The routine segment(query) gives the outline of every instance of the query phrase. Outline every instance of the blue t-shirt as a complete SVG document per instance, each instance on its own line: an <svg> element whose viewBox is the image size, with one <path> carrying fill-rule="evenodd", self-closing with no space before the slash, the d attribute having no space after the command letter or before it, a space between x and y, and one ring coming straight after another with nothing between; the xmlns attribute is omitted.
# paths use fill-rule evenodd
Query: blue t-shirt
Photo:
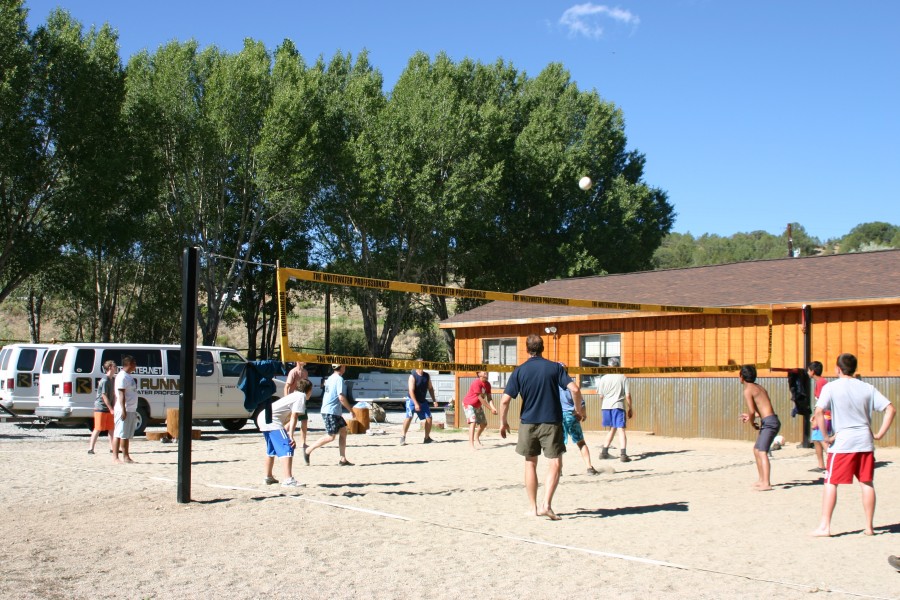
<svg viewBox="0 0 900 600"><path fill-rule="evenodd" d="M343 410L339 398L344 392L344 382L343 378L339 372L335 371L326 381L324 385L324 391L320 413L324 414L341 415Z"/></svg>
<svg viewBox="0 0 900 600"><path fill-rule="evenodd" d="M430 375L426 372L423 371L422 375L418 375L414 369L411 374L414 379L414 388L415 400L421 404L422 403L426 402L430 379Z"/></svg>
<svg viewBox="0 0 900 600"><path fill-rule="evenodd" d="M559 393L560 401L563 412L574 412L574 400L571 392L566 388L560 388ZM584 406L584 401L582 401L582 406Z"/></svg>
<svg viewBox="0 0 900 600"><path fill-rule="evenodd" d="M525 424L562 423L562 406L560 400L560 388L565 388L571 381L564 367L556 362L549 361L539 356L533 356L514 370L505 387L504 393L514 398L518 396L522 396L522 406L520 421Z"/></svg>

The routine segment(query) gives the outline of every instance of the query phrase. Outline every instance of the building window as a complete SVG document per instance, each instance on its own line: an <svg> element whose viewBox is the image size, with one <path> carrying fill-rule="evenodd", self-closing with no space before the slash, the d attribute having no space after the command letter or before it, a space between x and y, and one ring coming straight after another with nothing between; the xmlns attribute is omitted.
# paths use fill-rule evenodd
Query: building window
<svg viewBox="0 0 900 600"><path fill-rule="evenodd" d="M621 358L621 334L609 334L607 335L588 335L580 336L580 367L596 367L607 366L610 358ZM581 375L579 385L583 387L594 387L592 375Z"/></svg>
<svg viewBox="0 0 900 600"><path fill-rule="evenodd" d="M490 364L517 365L516 354L516 338L510 338L508 339L486 339L482 341L483 351L483 363ZM488 378L492 386L502 388L504 387L511 373L505 372L489 372Z"/></svg>

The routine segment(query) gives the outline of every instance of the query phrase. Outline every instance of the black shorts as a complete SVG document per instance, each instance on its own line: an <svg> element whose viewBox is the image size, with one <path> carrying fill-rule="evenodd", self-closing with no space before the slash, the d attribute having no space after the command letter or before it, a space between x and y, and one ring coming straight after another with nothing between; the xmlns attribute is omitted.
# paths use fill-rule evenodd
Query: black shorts
<svg viewBox="0 0 900 600"><path fill-rule="evenodd" d="M322 414L323 419L327 435L335 435L343 428L347 426L346 422L342 415Z"/></svg>

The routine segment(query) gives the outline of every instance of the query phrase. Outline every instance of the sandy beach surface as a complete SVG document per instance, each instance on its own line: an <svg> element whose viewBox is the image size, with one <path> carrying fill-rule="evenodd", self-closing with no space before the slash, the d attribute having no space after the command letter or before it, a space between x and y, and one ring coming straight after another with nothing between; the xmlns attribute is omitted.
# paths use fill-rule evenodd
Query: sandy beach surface
<svg viewBox="0 0 900 600"><path fill-rule="evenodd" d="M399 446L399 418L392 414L388 423L373 425L378 434L348 436L348 457L355 466L339 467L336 442L313 453L311 467L297 457L293 473L306 486L292 489L263 483L263 439L250 425L237 434L210 425L192 445L191 504L177 503L177 446L138 438L133 443L134 465L112 465L105 437L98 441L96 455L87 455L88 430L55 428L41 431L0 424L0 502L4 524L0 593L1 598L582 598L900 598L900 574L887 564L887 556L900 554L900 448L878 450L876 536L864 536L859 486L840 486L831 539L810 537L818 521L822 489L812 450L796 448L796 440L773 454L773 492L752 491L756 473L749 442L664 438L634 431L629 438L630 463L597 460L601 434L587 434L595 466L613 471L590 477L573 445L564 460L564 474L554 502L560 521L524 516L523 459L514 452L515 435L503 441L494 430L484 434L485 449L471 452L464 431L434 431L436 443L424 445L422 432L413 426L406 446ZM319 417L312 419L310 443L324 433ZM283 478L282 465L276 464L275 477ZM543 483L546 462L537 466Z"/></svg>

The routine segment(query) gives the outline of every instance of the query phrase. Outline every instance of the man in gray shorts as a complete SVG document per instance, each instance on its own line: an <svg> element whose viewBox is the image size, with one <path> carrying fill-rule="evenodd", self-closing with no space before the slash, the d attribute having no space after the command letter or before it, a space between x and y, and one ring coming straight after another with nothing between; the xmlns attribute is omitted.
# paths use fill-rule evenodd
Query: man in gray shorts
<svg viewBox="0 0 900 600"><path fill-rule="evenodd" d="M137 383L133 375L136 369L135 359L131 355L127 355L122 358L123 367L116 376L115 383L114 427L113 452L113 462L118 463L133 463L130 453L130 439L134 437L138 404ZM123 454L121 461L119 455L120 449Z"/></svg>
<svg viewBox="0 0 900 600"><path fill-rule="evenodd" d="M560 520L552 508L552 499L559 481L562 465L562 457L565 450L562 409L559 393L560 388L567 389L572 393L575 415L579 420L583 418L582 399L579 387L568 375L559 363L546 360L541 356L544 348L543 341L539 335L531 334L526 341L526 347L531 357L514 370L506 384L501 401L501 437L505 438L510 429L508 421L509 405L513 397L522 396L522 405L516 452L525 457L525 486L530 508L525 515L544 516L552 520ZM538 457L542 451L549 460L544 504L539 508L536 499L538 483L536 472Z"/></svg>
<svg viewBox="0 0 900 600"><path fill-rule="evenodd" d="M740 371L740 379L744 388L743 396L749 412L741 414L741 421L749 423L760 432L753 450L758 471L758 480L751 486L758 491L769 491L773 489L771 485L770 474L771 469L768 454L771 445L781 426L780 421L774 411L767 391L761 386L755 383L757 376L756 368L752 365L743 365ZM757 415L760 419L758 426L755 420Z"/></svg>

